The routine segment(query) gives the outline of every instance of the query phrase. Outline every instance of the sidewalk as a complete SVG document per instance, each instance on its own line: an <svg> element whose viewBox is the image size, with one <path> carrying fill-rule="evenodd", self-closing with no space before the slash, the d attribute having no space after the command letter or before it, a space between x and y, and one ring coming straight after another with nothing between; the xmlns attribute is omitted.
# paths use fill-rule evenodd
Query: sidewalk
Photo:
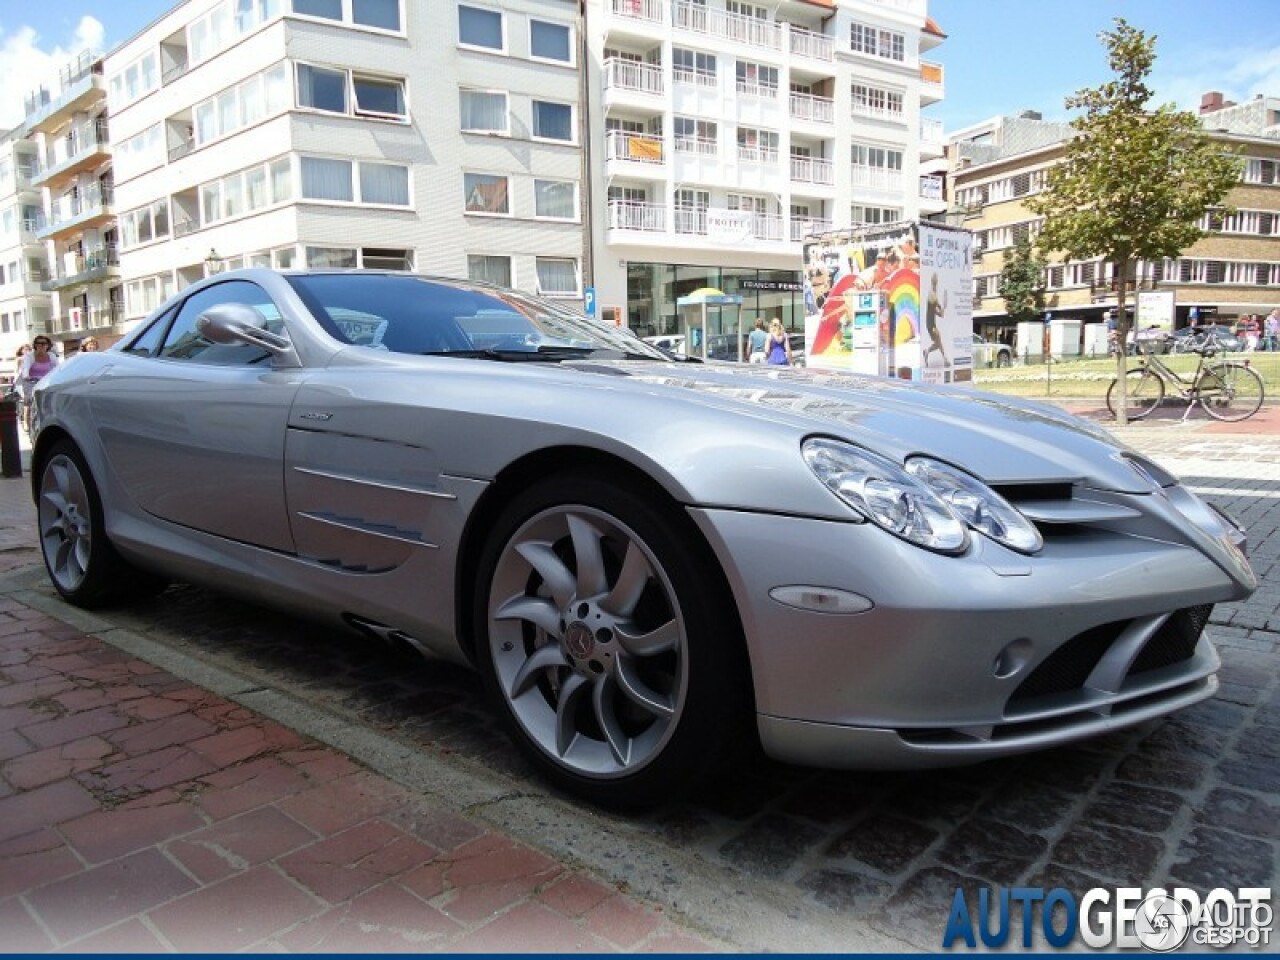
<svg viewBox="0 0 1280 960"><path fill-rule="evenodd" d="M586 873L564 865L471 819L443 810L343 755L18 601L4 578L40 563L28 479L0 479L0 926L3 952L321 952L706 952L724 948Z"/></svg>

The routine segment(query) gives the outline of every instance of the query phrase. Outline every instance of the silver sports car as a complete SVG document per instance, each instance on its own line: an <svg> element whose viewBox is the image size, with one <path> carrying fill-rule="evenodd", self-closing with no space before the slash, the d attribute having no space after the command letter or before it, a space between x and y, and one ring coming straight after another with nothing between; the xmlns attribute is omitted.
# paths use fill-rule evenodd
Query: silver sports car
<svg viewBox="0 0 1280 960"><path fill-rule="evenodd" d="M512 291L469 282L390 273L241 271L210 278L183 290L111 351L76 356L40 383L33 479L43 555L54 586L68 602L91 607L175 580L203 583L476 667L520 747L555 785L604 804L644 804L709 774L757 741L775 759L830 767L914 767L960 763L1056 745L1154 718L1213 695L1219 661L1204 630L1213 604L1246 597L1256 585L1239 528L1160 468L1095 427L1056 410L970 391L795 369L675 360L628 333Z"/></svg>

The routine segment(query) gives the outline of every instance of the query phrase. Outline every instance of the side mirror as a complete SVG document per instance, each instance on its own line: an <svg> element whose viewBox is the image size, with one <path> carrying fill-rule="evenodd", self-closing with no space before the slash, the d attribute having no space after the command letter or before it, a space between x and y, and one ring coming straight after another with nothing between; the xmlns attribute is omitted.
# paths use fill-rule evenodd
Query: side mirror
<svg viewBox="0 0 1280 960"><path fill-rule="evenodd" d="M292 345L289 339L266 330L266 320L258 310L246 304L227 303L213 306L199 316L196 321L197 331L209 341L219 344L251 344L278 356L291 353Z"/></svg>

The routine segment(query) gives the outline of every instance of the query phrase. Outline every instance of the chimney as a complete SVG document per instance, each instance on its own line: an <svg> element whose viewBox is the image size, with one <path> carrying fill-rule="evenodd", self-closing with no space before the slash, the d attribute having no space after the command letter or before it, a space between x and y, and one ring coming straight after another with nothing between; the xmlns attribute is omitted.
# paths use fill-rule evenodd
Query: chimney
<svg viewBox="0 0 1280 960"><path fill-rule="evenodd" d="M1223 108L1224 104L1223 93L1216 91L1212 91L1202 94L1199 112L1202 115L1216 111Z"/></svg>

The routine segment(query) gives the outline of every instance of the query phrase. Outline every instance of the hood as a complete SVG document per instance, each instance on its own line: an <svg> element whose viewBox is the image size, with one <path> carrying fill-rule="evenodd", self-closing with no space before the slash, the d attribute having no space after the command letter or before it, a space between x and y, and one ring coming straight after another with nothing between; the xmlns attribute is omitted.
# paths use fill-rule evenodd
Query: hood
<svg viewBox="0 0 1280 960"><path fill-rule="evenodd" d="M588 361L564 364L582 372L624 378L645 390L678 391L691 401L792 424L807 433L832 435L859 444L900 462L920 452L952 463L994 484L1078 481L1099 489L1139 493L1150 493L1150 483L1136 472L1121 453L1126 449L1104 429L1047 404L1010 398L966 387L937 387L885 378L794 368L724 364L660 364L625 361Z"/></svg>

